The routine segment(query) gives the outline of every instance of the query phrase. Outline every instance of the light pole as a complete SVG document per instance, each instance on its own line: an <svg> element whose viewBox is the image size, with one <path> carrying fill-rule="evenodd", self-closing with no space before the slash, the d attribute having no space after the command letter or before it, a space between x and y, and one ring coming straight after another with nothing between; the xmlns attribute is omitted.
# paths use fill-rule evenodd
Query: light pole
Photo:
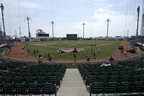
<svg viewBox="0 0 144 96"><path fill-rule="evenodd" d="M31 18L27 16L26 18L28 26L28 33L29 39L31 36L29 23L30 19Z"/></svg>
<svg viewBox="0 0 144 96"><path fill-rule="evenodd" d="M139 20L140 10L140 6L138 6L137 11L137 23L136 36L137 40L138 38L138 32L139 24Z"/></svg>
<svg viewBox="0 0 144 96"><path fill-rule="evenodd" d="M19 27L19 32L21 38L21 27Z"/></svg>
<svg viewBox="0 0 144 96"><path fill-rule="evenodd" d="M4 11L4 7L2 3L1 2L0 8L1 8L2 20L3 25L4 37L4 41L6 39L6 35L5 28L4 16L3 11Z"/></svg>
<svg viewBox="0 0 144 96"><path fill-rule="evenodd" d="M85 28L85 23L82 23L83 27L83 38L84 40L84 36Z"/></svg>
<svg viewBox="0 0 144 96"><path fill-rule="evenodd" d="M53 24L54 26L54 21L51 22L52 26L52 36L54 39L54 28Z"/></svg>
<svg viewBox="0 0 144 96"><path fill-rule="evenodd" d="M110 19L105 20L107 21L107 37L106 37L108 41L108 35L109 27L109 23Z"/></svg>
<svg viewBox="0 0 144 96"><path fill-rule="evenodd" d="M127 37L129 37L129 28L127 31Z"/></svg>

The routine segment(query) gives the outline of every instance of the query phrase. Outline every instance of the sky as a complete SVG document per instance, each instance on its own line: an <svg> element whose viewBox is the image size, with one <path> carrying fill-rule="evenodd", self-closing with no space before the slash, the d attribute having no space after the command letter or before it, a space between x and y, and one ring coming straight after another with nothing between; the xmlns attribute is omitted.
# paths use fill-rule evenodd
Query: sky
<svg viewBox="0 0 144 96"><path fill-rule="evenodd" d="M135 35L136 31L137 12L137 8L139 4L141 8L140 16L140 20L141 20L143 0L0 0L0 3L3 3L4 7L5 7L4 12L5 19L6 33L8 35L14 36L16 33L18 37L19 35L19 27L21 27L21 30L22 36L28 36L28 30L27 26L26 17L28 16L31 18L30 23L30 31L32 36L35 37L36 35L36 31L37 29L41 29L45 32L50 34L51 37L52 35L51 21L54 21L54 36L57 37L65 37L67 33L68 34L78 34L78 38L83 36L83 27L82 23L85 23L85 37L91 37L106 36L107 28L107 24L106 20L110 18L109 29L109 36L127 36ZM2 27L2 22L0 18L0 23ZM139 26L139 31L140 29L141 26ZM141 21L140 24L141 25Z"/></svg>

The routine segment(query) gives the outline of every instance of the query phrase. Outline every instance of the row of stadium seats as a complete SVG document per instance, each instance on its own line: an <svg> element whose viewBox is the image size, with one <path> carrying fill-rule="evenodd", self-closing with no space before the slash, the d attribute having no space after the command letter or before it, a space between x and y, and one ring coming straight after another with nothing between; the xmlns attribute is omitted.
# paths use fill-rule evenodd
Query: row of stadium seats
<svg viewBox="0 0 144 96"><path fill-rule="evenodd" d="M121 96L144 96L144 94L131 94L129 95L118 95Z"/></svg>
<svg viewBox="0 0 144 96"><path fill-rule="evenodd" d="M30 83L29 84L17 83L13 84L9 83L2 83L0 86L0 94L10 94L8 95L13 94L23 94L21 95L33 94L37 95L38 94L56 94L57 90L57 89L53 84L47 83L40 84Z"/></svg>
<svg viewBox="0 0 144 96"><path fill-rule="evenodd" d="M133 93L144 92L144 82L136 82L131 84L131 82L120 82L122 83L114 82L107 82L109 83L101 82L95 82L91 84L90 87L90 92L95 94L104 93L130 93L128 92Z"/></svg>
<svg viewBox="0 0 144 96"><path fill-rule="evenodd" d="M121 65L122 67L135 68L144 68L144 62L142 61L122 61L117 63L119 64L117 65Z"/></svg>
<svg viewBox="0 0 144 96"><path fill-rule="evenodd" d="M0 94L53 94L57 95L57 92L60 87L60 85L64 76L66 70L66 66L61 64L46 64L36 65L32 65L21 63L19 63L15 62L9 63L4 62L0 64Z"/></svg>
<svg viewBox="0 0 144 96"><path fill-rule="evenodd" d="M82 64L78 66L78 68L82 77L87 88L87 90L88 88L91 96L91 94L108 93L127 93L140 92L144 92L144 72L143 67L133 67L125 66L125 67L117 65L107 66L103 66L91 64Z"/></svg>

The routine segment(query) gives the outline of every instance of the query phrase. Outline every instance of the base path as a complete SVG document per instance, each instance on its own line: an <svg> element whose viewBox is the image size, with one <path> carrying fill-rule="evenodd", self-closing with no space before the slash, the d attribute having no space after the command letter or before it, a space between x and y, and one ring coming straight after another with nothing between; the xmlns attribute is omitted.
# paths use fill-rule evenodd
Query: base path
<svg viewBox="0 0 144 96"><path fill-rule="evenodd" d="M12 51L6 52L6 56L10 57L15 58L26 60L37 60L37 58L35 57L29 56L28 57L27 52L28 51L24 50L24 54L20 54L20 49L23 47L21 42L17 42L15 46L12 46L14 47L10 50ZM129 57L138 55L139 54L136 50L136 53L127 53L127 55L121 54L120 50L117 49L114 54L115 58L115 59L128 58ZM124 51L126 51L130 49L132 49L132 48L128 41L122 41L122 45L124 46ZM89 61L99 61L104 60L108 61L109 57L104 57L106 58L92 59ZM74 60L60 60L52 59L52 62L70 62ZM80 62L82 61L86 61L86 59L81 59L83 60L76 60ZM49 61L47 59L43 59L43 61Z"/></svg>
<svg viewBox="0 0 144 96"><path fill-rule="evenodd" d="M83 81L78 70L79 69L67 69L65 75L61 84L61 86L59 90L58 91L57 95L60 96L89 96L89 93L88 93Z"/></svg>

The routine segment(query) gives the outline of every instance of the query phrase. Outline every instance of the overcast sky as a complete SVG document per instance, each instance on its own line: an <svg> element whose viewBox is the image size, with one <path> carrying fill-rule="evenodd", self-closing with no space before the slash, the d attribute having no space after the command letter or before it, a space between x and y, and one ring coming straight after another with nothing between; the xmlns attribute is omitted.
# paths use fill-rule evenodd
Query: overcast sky
<svg viewBox="0 0 144 96"><path fill-rule="evenodd" d="M118 36L118 35L122 36L127 35L127 30L129 30L129 35L134 35L136 32L137 7L139 4L141 7L141 11L142 9L142 4L143 0L0 0L1 4L2 2L6 10L4 10L6 30L6 34L9 35L13 36L16 32L19 37L19 25L21 28L22 36L28 36L27 25L25 18L27 16L31 17L31 21L30 26L31 33L35 38L36 31L37 29L41 29L45 31L47 33L52 34L51 29L51 23L49 23L53 20L55 22L54 27L54 32L55 36L60 37L65 37L67 33L68 34L74 34L72 33L78 34L79 37L82 37L83 30L82 29L82 23L85 23L85 37L89 37L106 36L106 29L107 25L106 20L108 18L110 19L109 36ZM1 24L1 20L0 18L0 22Z"/></svg>

